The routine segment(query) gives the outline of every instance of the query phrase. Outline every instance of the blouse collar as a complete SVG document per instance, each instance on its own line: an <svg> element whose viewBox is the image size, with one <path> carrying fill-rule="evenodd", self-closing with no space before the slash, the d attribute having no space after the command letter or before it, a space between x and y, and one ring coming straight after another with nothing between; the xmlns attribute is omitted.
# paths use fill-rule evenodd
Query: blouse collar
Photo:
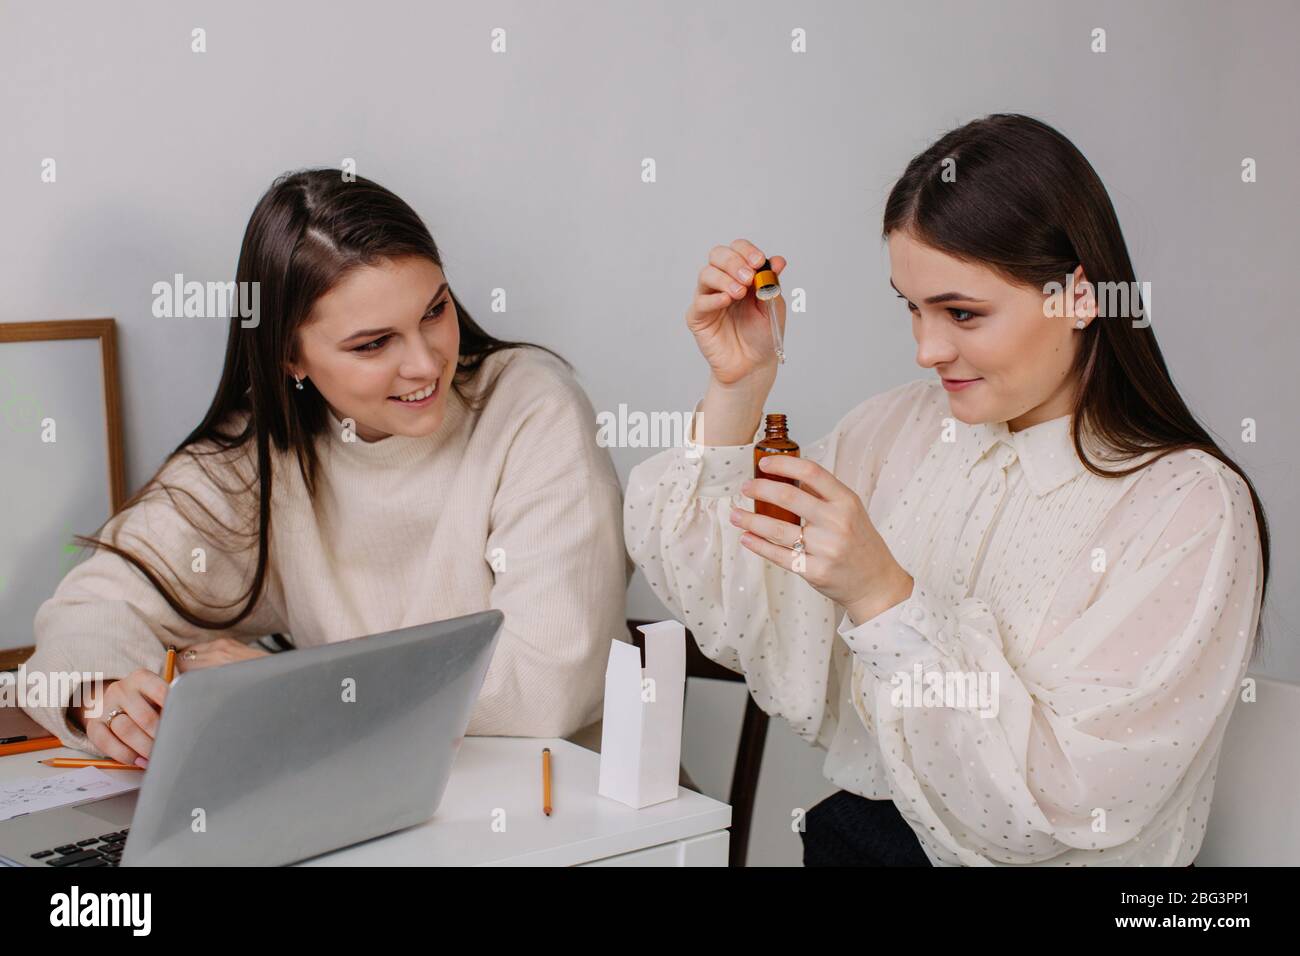
<svg viewBox="0 0 1300 956"><path fill-rule="evenodd" d="M1019 459L1031 490L1040 497L1058 488L1086 469L1075 450L1071 432L1073 416L1067 414L1014 432L1010 430L1006 422L982 423L971 426L958 422L959 440L963 445L966 456L962 467L967 477L978 462L999 445L1010 450L1004 454L1005 465ZM1088 445L1085 432L1085 447L1095 461L1096 447Z"/></svg>

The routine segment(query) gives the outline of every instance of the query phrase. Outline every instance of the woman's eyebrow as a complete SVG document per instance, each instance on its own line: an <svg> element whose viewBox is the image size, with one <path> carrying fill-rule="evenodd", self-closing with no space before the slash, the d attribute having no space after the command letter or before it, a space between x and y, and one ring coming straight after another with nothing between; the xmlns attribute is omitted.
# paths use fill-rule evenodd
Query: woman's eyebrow
<svg viewBox="0 0 1300 956"><path fill-rule="evenodd" d="M391 327L388 328L359 330L341 340L338 344L343 345L356 339L373 335L381 335L394 331ZM448 284L444 281L426 306L422 313L427 313L447 288Z"/></svg>
<svg viewBox="0 0 1300 956"><path fill-rule="evenodd" d="M946 292L941 294L928 297L924 300L925 304L939 304L954 301L960 301L976 303L982 303L987 301L958 292ZM890 284L901 297L902 294L891 278Z"/></svg>

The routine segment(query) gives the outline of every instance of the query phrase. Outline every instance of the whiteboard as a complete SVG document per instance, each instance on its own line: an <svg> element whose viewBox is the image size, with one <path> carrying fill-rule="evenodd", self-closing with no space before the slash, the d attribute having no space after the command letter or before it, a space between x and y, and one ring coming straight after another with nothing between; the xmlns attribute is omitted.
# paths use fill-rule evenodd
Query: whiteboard
<svg viewBox="0 0 1300 956"><path fill-rule="evenodd" d="M111 507L104 372L99 338L0 342L0 650L34 644L33 624L38 607L51 596L66 572L90 553L73 544L73 534L93 535L110 514Z"/></svg>

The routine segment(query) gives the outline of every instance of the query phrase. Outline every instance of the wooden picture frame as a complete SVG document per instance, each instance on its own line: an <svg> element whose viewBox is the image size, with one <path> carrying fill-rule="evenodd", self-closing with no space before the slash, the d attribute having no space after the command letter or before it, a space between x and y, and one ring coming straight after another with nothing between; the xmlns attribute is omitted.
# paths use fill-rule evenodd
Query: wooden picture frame
<svg viewBox="0 0 1300 956"><path fill-rule="evenodd" d="M71 340L98 340L102 370L102 387L107 472L104 476L107 483L108 497L111 513L115 513L127 499L117 358L116 327L113 318L93 318L9 323L0 323L0 360L5 345L16 343L51 342ZM0 648L0 670L16 668L34 652L34 646ZM80 533L93 533L94 528L78 529ZM101 520L106 520L111 516L105 513Z"/></svg>

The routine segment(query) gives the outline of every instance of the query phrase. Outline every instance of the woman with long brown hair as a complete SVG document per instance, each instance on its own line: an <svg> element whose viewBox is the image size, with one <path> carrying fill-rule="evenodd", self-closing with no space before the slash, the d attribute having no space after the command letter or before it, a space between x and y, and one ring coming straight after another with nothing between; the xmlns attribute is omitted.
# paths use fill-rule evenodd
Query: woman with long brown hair
<svg viewBox="0 0 1300 956"><path fill-rule="evenodd" d="M619 536L621 489L608 453L595 442L595 413L565 362L544 348L498 339L478 326L451 290L439 251L421 218L403 200L373 181L318 168L279 177L257 204L244 236L235 279L259 307L256 316L232 318L222 377L207 414L146 485L87 542L97 550L69 573L35 618L37 648L27 671L93 672L105 676L70 710L67 700L29 712L68 745L146 766L167 686L157 674L168 644L179 645L181 671L261 655L256 638L280 633L296 646L316 645L497 607L505 613L504 627L467 733L565 737L599 720L609 642L626 634L624 597L629 567Z"/></svg>
<svg viewBox="0 0 1300 956"><path fill-rule="evenodd" d="M752 478L754 444L777 364L768 319L751 286L767 254L745 240L712 249L685 319L711 369L693 453L669 449L636 466L629 477L624 518L626 544L657 595L692 628L703 653L744 674L754 700L827 752L824 771L841 790L808 812L802 826L805 864L1189 865L1201 845L1222 737L1252 652L1268 574L1268 532L1258 495L1241 470L1198 424L1169 378L1110 199L1090 163L1060 132L1027 116L1000 114L954 129L912 160L888 197L884 220L893 286L911 314L918 364L937 373L868 398L798 457L763 457L764 478ZM742 508L744 497L770 503L796 515L794 523Z"/></svg>

